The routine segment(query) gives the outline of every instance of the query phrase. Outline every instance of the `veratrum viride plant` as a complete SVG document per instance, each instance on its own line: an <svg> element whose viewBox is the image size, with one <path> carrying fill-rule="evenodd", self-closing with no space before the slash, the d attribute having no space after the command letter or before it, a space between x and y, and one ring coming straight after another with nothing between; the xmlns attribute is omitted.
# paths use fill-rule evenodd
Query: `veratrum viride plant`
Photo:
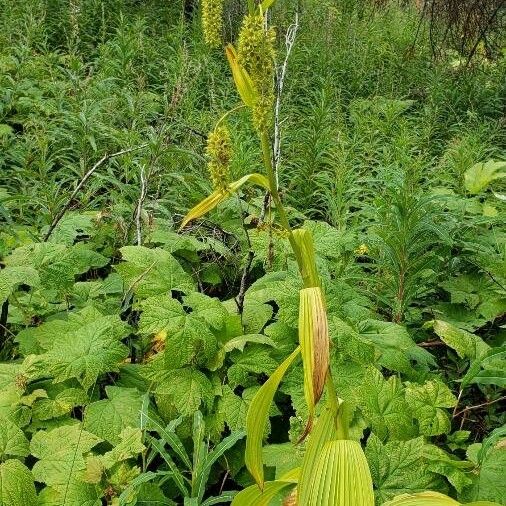
<svg viewBox="0 0 506 506"><path fill-rule="evenodd" d="M230 138L225 127L218 125L208 138L209 171L215 190L212 195L189 211L181 226L204 215L229 197L247 182L260 186L270 193L278 221L288 239L297 262L303 285L300 294L298 335L300 344L271 375L254 396L248 410L246 425L247 439L245 457L246 466L256 483L238 494L232 502L233 506L266 506L283 491L287 494L285 504L304 506L374 506L375 501L371 476L366 458L360 444L349 439L350 412L347 403L338 398L329 369L329 333L324 292L319 279L312 236L308 229L292 229L279 194L273 166L273 146L271 140L274 96L275 30L267 25L266 11L275 2L265 0L260 5L250 2L239 33L237 50L231 45L226 46L226 53L238 92L244 104L251 112L251 120L258 137L263 157L265 174L250 174L232 183L226 183L226 168L230 151ZM301 439L309 438L302 466L294 469L274 481L265 481L262 445L264 431L273 399L283 377L300 354L303 358L304 394L308 409L308 420ZM426 505L428 499L434 504L458 504L447 496L429 493L398 498L391 504ZM213 0L206 0L203 7L203 22L205 38L212 45L216 45L216 34L209 27L210 12L216 17L218 11ZM326 389L327 402L315 425L316 406Z"/></svg>

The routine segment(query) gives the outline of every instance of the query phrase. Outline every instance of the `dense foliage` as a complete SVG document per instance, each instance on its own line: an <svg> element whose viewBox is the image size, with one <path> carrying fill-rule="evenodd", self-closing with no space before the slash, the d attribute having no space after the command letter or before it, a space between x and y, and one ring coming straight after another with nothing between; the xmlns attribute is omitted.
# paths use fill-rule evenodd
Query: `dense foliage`
<svg viewBox="0 0 506 506"><path fill-rule="evenodd" d="M232 180L262 169L261 152L244 108L226 118L227 131L205 143L217 120L239 103L222 49L206 46L197 3L119 0L0 0L0 305L0 506L69 506L174 504L207 505L230 502L235 492L254 483L244 464L246 413L258 389L297 347L300 279L294 255L261 190L246 186L204 217L179 230L183 215L212 191L205 161L230 159ZM276 29L277 64L284 63L286 30L297 18L297 28L281 99L279 185L290 223L312 232L321 284L325 292L331 343L330 368L337 392L351 408L350 438L361 443L369 464L378 506L402 493L434 490L466 502L484 500L506 505L506 422L504 413L506 377L506 270L504 105L506 58L477 53L470 66L452 48L433 58L429 30L419 30L419 12L407 2L387 2L382 8L355 0L303 0L297 6L279 0L269 14ZM282 379L266 428L263 455L267 479L278 478L301 461L312 436L301 442L308 418L302 365L298 359ZM225 4L224 40L236 40L245 2L230 0ZM214 183L223 175L215 164Z"/></svg>

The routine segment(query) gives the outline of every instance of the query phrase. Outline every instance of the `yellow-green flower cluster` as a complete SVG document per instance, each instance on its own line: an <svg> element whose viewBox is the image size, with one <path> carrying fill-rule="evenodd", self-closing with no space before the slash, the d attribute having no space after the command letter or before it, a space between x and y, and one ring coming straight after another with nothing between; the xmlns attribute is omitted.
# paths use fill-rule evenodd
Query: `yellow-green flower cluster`
<svg viewBox="0 0 506 506"><path fill-rule="evenodd" d="M238 41L238 61L248 73L254 85L259 97L253 107L253 122L258 131L265 131L270 128L272 121L272 109L274 98L274 65L275 51L274 47L275 37L275 32L274 28L265 29L263 16L259 14L250 14L244 18Z"/></svg>
<svg viewBox="0 0 506 506"><path fill-rule="evenodd" d="M202 26L205 40L208 45L212 47L219 47L222 42L223 12L223 0L203 0L202 5Z"/></svg>
<svg viewBox="0 0 506 506"><path fill-rule="evenodd" d="M206 153L208 157L208 162L207 166L213 185L216 190L225 190L229 181L229 169L232 152L232 146L230 133L227 127L223 126L218 126L215 130L208 134Z"/></svg>

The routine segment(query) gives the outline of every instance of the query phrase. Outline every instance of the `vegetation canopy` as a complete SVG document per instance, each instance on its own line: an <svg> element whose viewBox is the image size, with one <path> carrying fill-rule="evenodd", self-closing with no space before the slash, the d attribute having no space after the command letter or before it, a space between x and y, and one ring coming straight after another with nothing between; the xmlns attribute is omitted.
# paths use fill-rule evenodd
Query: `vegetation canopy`
<svg viewBox="0 0 506 506"><path fill-rule="evenodd" d="M411 506L506 505L506 227L506 182L504 1L462 2L375 0L176 0L0 0L0 493L0 506L214 506Z"/></svg>

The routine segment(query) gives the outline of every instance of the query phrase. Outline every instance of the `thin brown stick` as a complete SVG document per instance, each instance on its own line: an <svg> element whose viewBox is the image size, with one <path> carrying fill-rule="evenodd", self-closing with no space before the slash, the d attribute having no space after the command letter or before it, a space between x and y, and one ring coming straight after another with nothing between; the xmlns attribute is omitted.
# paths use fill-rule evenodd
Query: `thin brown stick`
<svg viewBox="0 0 506 506"><path fill-rule="evenodd" d="M112 158L138 150L148 146L148 142L138 146L126 149L110 154L106 153L100 160L96 162L90 170L86 173L78 184L65 205L55 216L48 230L43 238L43 242L47 242L52 233L71 205L74 199L86 182L101 165Z"/></svg>
<svg viewBox="0 0 506 506"><path fill-rule="evenodd" d="M447 345L443 342L439 340L433 340L435 341L430 341L418 343L418 347L419 346L423 348L427 348L443 346Z"/></svg>
<svg viewBox="0 0 506 506"><path fill-rule="evenodd" d="M494 400L485 402L477 405L470 406L465 408L453 415L453 419L454 418L470 411L474 410L494 404L501 401L506 400L506 396L502 396Z"/></svg>

